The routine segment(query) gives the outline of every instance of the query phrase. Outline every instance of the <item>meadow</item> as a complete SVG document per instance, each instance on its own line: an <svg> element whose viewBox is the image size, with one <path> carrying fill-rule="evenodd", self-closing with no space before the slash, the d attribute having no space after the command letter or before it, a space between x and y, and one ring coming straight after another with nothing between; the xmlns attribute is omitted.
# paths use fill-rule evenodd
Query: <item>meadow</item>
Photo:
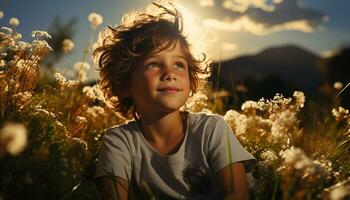
<svg viewBox="0 0 350 200"><path fill-rule="evenodd" d="M98 83L88 84L87 70L91 67L87 60L94 45L88 42L84 58L73 66L76 76L69 79L57 71L47 71L43 60L54 51L47 42L53 38L45 31L32 31L33 41L23 41L21 34L14 30L20 21L13 17L9 23L9 27L2 27L0 31L0 176L0 199L99 199L93 179L102 134L106 128L127 121L122 116L114 112L112 106L104 96ZM302 91L295 91L292 97L285 97L281 93L270 99L262 98L258 101L245 101L239 109L232 109L219 98L214 98L216 91L208 87L197 93L190 98L183 109L193 112L215 113L223 115L244 147L256 157L258 162L254 170L248 174L250 199L327 199L338 200L350 198L350 111L340 106L335 97L343 87L337 83L332 89L331 101L326 105L308 100ZM93 32L102 21L98 14L91 14L89 18ZM68 54L75 44L68 37L62 44L63 51Z"/></svg>

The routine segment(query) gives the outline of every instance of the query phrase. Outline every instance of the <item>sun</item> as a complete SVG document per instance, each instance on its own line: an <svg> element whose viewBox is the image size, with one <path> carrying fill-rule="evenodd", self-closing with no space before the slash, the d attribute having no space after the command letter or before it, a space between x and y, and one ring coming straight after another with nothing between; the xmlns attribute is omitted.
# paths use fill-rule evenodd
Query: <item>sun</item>
<svg viewBox="0 0 350 200"><path fill-rule="evenodd" d="M212 43L216 41L216 36L211 30L207 28L202 25L200 17L200 13L191 11L191 9L190 8L185 6L178 1L174 1L173 3L176 8L177 9L178 9L182 16L183 20L183 33L187 38L192 48L192 52L196 55L200 55L203 53L207 53L209 46L213 44Z"/></svg>

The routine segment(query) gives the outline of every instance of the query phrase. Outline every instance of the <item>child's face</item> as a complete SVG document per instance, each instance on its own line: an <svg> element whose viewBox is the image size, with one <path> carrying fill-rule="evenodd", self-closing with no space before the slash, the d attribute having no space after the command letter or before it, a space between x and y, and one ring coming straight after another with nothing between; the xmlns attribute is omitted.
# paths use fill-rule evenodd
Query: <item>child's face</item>
<svg viewBox="0 0 350 200"><path fill-rule="evenodd" d="M177 110L185 103L189 96L190 90L190 81L189 77L188 64L178 42L177 42L175 46L171 46L167 49L151 55L144 60L131 75L131 84L127 95L132 98L137 109L141 115L150 115L158 113L168 113Z"/></svg>

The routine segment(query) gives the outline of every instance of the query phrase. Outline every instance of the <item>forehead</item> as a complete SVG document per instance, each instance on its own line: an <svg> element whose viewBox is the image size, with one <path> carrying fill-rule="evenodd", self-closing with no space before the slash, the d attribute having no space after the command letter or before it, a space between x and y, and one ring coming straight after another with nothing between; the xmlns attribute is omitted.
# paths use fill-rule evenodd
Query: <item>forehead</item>
<svg viewBox="0 0 350 200"><path fill-rule="evenodd" d="M189 51L187 45L182 42L178 40L174 40L172 41L166 41L160 42L160 45L152 50L146 57L152 56L160 54L172 54L182 56L186 58L187 56L188 58Z"/></svg>

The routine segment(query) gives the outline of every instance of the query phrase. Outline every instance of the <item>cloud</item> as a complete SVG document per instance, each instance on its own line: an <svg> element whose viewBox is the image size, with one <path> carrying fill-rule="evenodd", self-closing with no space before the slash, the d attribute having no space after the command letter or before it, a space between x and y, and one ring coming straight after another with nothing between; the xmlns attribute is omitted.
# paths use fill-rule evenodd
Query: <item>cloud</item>
<svg viewBox="0 0 350 200"><path fill-rule="evenodd" d="M267 11L273 11L274 9L274 3L271 5L264 1L266 0L224 0L222 3L222 7L226 9L229 9L235 12L244 12L250 7L260 8L261 9Z"/></svg>
<svg viewBox="0 0 350 200"><path fill-rule="evenodd" d="M305 32L312 32L314 31L314 27L309 21L305 20L299 20L287 22L268 27L265 24L252 21L249 17L245 16L242 16L242 17L236 20L232 21L221 21L213 19L207 19L202 21L202 24L206 27L207 27L228 31L245 31L250 32L257 35L262 35L274 32L285 30L297 30Z"/></svg>
<svg viewBox="0 0 350 200"><path fill-rule="evenodd" d="M223 51L233 51L237 49L238 48L237 44L233 43L226 42L221 45Z"/></svg>
<svg viewBox="0 0 350 200"><path fill-rule="evenodd" d="M203 3L201 5L206 5L201 12L203 16L202 22L204 26L216 29L230 31L246 31L258 35L267 34L273 32L287 30L296 30L304 32L312 32L323 26L329 19L327 15L320 11L309 8L307 8L303 5L301 0L250 0L216 0L215 2L207 0L199 0Z"/></svg>

